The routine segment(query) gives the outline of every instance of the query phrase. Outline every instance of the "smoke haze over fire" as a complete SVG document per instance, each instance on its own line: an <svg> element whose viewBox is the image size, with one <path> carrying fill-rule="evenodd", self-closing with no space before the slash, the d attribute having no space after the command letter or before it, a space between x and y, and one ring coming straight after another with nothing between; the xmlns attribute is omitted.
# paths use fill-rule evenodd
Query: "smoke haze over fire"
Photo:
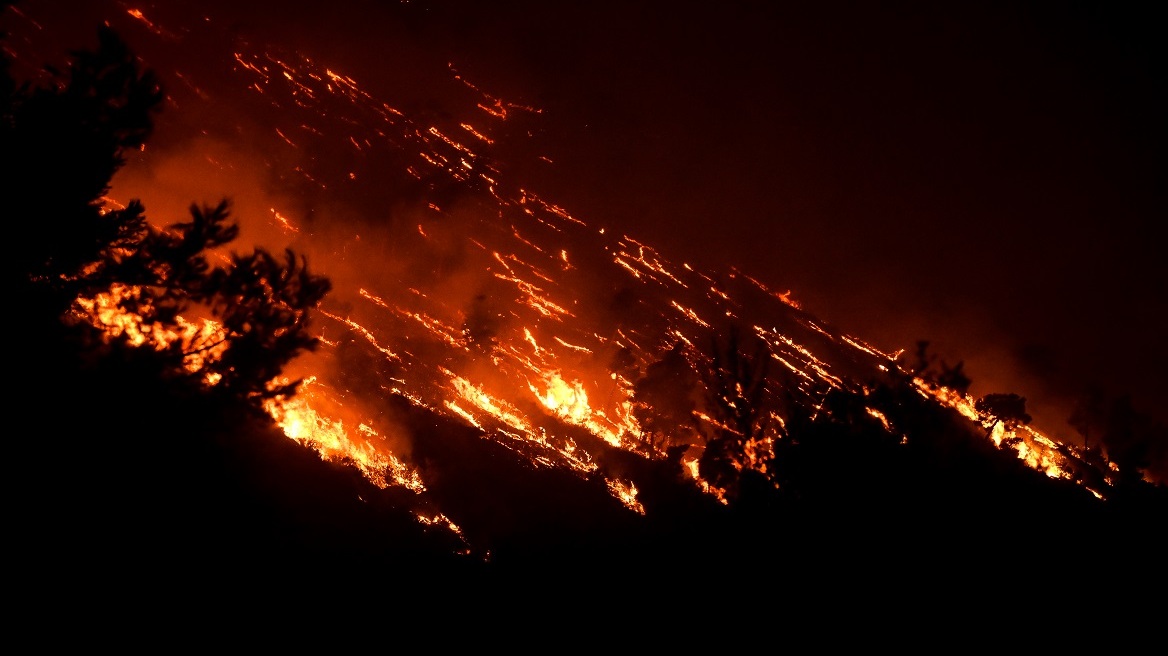
<svg viewBox="0 0 1168 656"><path fill-rule="evenodd" d="M572 287L583 303L623 312L608 281L570 277L610 251L490 252L497 234L478 241L467 227L488 219L472 196L491 193L491 179L550 218L569 234L581 220L596 239L623 243L626 265L647 274L637 244L653 245L673 267L688 262L701 271L734 267L889 354L925 338L951 364L963 359L975 393L1017 391L1050 434L1075 441L1065 421L1072 399L1091 381L1134 396L1146 411L1159 413L1165 393L1166 274L1152 226L1164 217L1164 87L1141 16L983 5L946 11L920 6L898 15L846 5L771 10L747 2L684 8L675 5L590 3L587 11L533 3L406 2L258 8L237 3L92 3L65 17L49 2L23 2L4 27L48 55L92 42L94 26L109 20L166 82L172 103L160 118L149 148L115 179L115 199L141 198L156 222L181 218L190 203L232 198L244 242L303 250L338 285L332 313L354 310L376 324L380 289L403 286L432 313L392 319L425 335L461 339L459 318L480 318L483 330L513 332L534 359L549 342L564 359L576 348L599 348L545 332L523 339L524 321L490 300L506 294L544 300L548 315L579 321L540 274ZM414 164L418 143L445 154L468 175L435 181ZM413 362L431 361L427 348L373 335L364 343ZM295 104L329 120L272 133ZM295 94L309 71L339 76ZM507 238L544 244L506 219ZM379 130L404 153L373 146ZM459 372L491 381L490 366ZM250 74L256 89L234 86ZM386 376L402 376L387 357ZM346 95L322 96L326 84Z"/></svg>

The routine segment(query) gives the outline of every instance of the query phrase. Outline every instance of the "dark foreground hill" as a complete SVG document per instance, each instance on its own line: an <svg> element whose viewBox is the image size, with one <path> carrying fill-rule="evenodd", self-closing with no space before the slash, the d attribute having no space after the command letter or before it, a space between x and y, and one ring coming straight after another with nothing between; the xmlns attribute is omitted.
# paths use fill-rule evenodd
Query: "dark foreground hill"
<svg viewBox="0 0 1168 656"><path fill-rule="evenodd" d="M331 462L284 436L268 417L244 404L160 381L147 359L129 351L98 362L81 361L62 344L13 371L16 443L8 460L13 480L9 532L22 562L21 576L58 592L104 585L139 586L175 593L213 581L230 589L246 589L260 580L370 587L415 581L538 580L616 590L649 580L735 587L817 585L865 588L872 580L957 589L974 584L1075 585L1132 580L1146 570L1151 582L1162 557L1159 529L1165 516L1164 489L1144 486L1105 502L1027 468L1005 451L978 448L953 431L925 450L888 450L844 430L796 453L785 488L759 490L726 507L698 490L674 462L641 459L614 448L602 461L601 472L619 471L641 485L644 516L623 507L605 488L603 479L533 465L467 426L403 402L397 410L418 434L414 454L432 485L422 496L398 487L378 488L353 467ZM436 508L461 529L418 521Z"/></svg>

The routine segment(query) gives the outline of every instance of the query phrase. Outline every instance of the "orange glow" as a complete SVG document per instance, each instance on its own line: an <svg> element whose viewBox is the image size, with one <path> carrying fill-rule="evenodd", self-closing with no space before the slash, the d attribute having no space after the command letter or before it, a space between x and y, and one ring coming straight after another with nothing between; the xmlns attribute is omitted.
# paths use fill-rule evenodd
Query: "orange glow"
<svg viewBox="0 0 1168 656"><path fill-rule="evenodd" d="M637 499L638 490L631 482L627 483L619 480L606 478L606 483L611 493L629 508L639 514L644 515L645 511L643 506Z"/></svg>
<svg viewBox="0 0 1168 656"><path fill-rule="evenodd" d="M92 299L79 298L75 301L73 311L74 317L102 329L110 336L126 338L133 346L146 346L161 351L177 341L185 354L184 365L189 371L195 372L201 370L206 362L220 357L226 348L225 336L218 323L209 320L189 321L180 316L176 318L177 330L164 329L155 323L146 324L141 316L127 311L120 306L121 301L140 298L142 290L136 286L114 285L108 292L96 294ZM213 385L218 380L210 378L206 382Z"/></svg>
<svg viewBox="0 0 1168 656"><path fill-rule="evenodd" d="M291 233L295 233L299 232L298 228L292 225L287 218L274 208L271 209L273 217L285 232Z"/></svg>
<svg viewBox="0 0 1168 656"><path fill-rule="evenodd" d="M626 401L618 405L615 418L611 418L602 411L595 410L590 406L587 392L579 381L568 381L563 378L560 371L551 371L544 374L541 388L529 383L529 388L539 401L557 417L569 423L583 427L613 446L620 447L625 444L624 438L626 434L638 434L639 430L631 416L631 404Z"/></svg>
<svg viewBox="0 0 1168 656"><path fill-rule="evenodd" d="M293 399L267 399L262 406L288 437L315 450L325 459L351 462L372 482L382 488L392 485L404 487L418 493L425 489L419 474L387 450L380 435L368 423L358 423L357 430L363 437L354 439L341 421L322 416L310 405L317 394L311 387L316 378L309 378ZM226 346L220 325L210 320L191 322L178 318L179 331L164 331L153 325L146 326L139 315L126 312L118 306L119 300L139 295L140 289L116 285L109 293L98 294L94 299L77 299L75 306L75 316L86 319L112 336L124 336L135 346L162 349L178 341L189 353L183 364L192 372L199 371L207 359L217 357ZM217 376L207 376L207 385L218 383Z"/></svg>
<svg viewBox="0 0 1168 656"><path fill-rule="evenodd" d="M968 394L963 395L951 389L933 385L919 378L913 380L922 395L935 399L956 410L969 419L990 430L989 437L998 448L1011 450L1030 467L1044 473L1050 478L1073 479L1070 468L1072 458L1083 458L1077 447L1060 444L1028 426L1009 427L1003 422L996 422L978 412L975 407L976 400ZM1098 492L1091 490L1098 497Z"/></svg>
<svg viewBox="0 0 1168 656"><path fill-rule="evenodd" d="M424 492L425 487L418 473L376 443L383 442L375 429L364 423L358 425L358 432L364 437L357 439L352 437L342 421L322 416L309 405L314 394L309 388L315 379L309 379L295 397L286 401L267 400L263 406L288 437L317 451L325 460L348 461L358 468L371 482L383 488L392 484L406 488L416 493Z"/></svg>
<svg viewBox="0 0 1168 656"><path fill-rule="evenodd" d="M590 415L590 411L587 394L580 383L576 381L568 382L563 379L558 371L547 373L544 380L546 391L542 392L533 385L531 389L545 406L557 415L573 423L579 424L587 420Z"/></svg>
<svg viewBox="0 0 1168 656"><path fill-rule="evenodd" d="M393 148L407 183L453 189L451 197L422 198L401 215L400 243L378 252L372 227L338 248L347 258L341 268L359 297L316 311L329 321L322 362L344 368L353 364L335 354L352 342L375 353L364 394L389 393L479 429L484 437L527 457L534 464L588 473L596 471L590 436L644 458L664 457L649 445L632 413L632 389L638 376L661 356L663 344L679 342L700 353L726 317L743 316L743 324L766 345L763 355L779 375L768 381L768 401L784 391L819 404L827 390L856 390L856 381L889 372L895 357L851 336L841 335L805 317L790 291L780 293L741 271L717 273L674 262L632 236L590 224L511 177L511 168L491 163L492 154L507 151L510 132L530 134L523 122L542 110L488 93L447 65L470 116L412 118L364 90L358 80L302 56L278 56L241 42L232 63L250 98L291 117L260 131L274 150L296 154L295 166L276 173L334 194L371 178L365 166L383 148ZM324 398L329 367L322 365L291 401L264 404L285 435L329 458L349 460L378 486L401 486L421 494L426 488L417 472L392 452L384 433L339 399ZM193 372L223 351L215 322L180 322L181 332L166 335L117 309L118 296L138 293L125 287L77 303L77 313L136 344L157 348L182 340ZM1056 478L1070 478L1076 452L1029 428L997 425L986 435L998 448L1011 450L1029 466ZM984 431L991 429L969 396L915 380L920 394L959 413ZM262 220L304 240L312 235L275 207L296 207L283 198L259 205ZM464 331L472 298L487 299L490 339L473 342ZM305 157L326 140L345 155L344 175L331 175ZM746 442L744 466L764 471L775 449L774 434ZM644 514L634 482L605 478L610 493L631 510ZM681 460L686 472L705 491L726 504L725 492L702 482L698 472L699 443ZM699 410L693 417L706 430L739 432ZM866 412L892 434L896 428L882 412L869 408ZM420 516L418 520L459 529L440 513ZM608 363L618 347L628 358L620 370ZM152 31L160 29L134 8L128 13ZM635 301L617 305L613 297L625 293ZM783 418L770 412L771 425L782 426Z"/></svg>
<svg viewBox="0 0 1168 656"><path fill-rule="evenodd" d="M455 393L485 416L519 432L519 436L501 429L498 434L514 439L519 439L542 450L550 450L556 452L567 466L580 472L590 472L596 470L596 465L592 463L590 455L578 449L571 440L565 440L558 446L552 443L544 431L536 429L524 414L509 403L485 391L481 386L473 384L468 380L445 370ZM476 427L485 430L489 430L482 418L463 408L456 401L446 401L446 407ZM545 464L551 465L551 461L543 460Z"/></svg>

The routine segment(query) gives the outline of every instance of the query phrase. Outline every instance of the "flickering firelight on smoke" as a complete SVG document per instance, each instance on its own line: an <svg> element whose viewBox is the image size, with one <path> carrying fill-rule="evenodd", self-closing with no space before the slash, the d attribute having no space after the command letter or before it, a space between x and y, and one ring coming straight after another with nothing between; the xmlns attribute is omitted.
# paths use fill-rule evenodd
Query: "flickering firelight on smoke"
<svg viewBox="0 0 1168 656"><path fill-rule="evenodd" d="M691 477L718 499L724 493L699 476L700 444L651 442L633 414L633 380L674 345L685 344L692 357L729 326L739 326L765 344L765 357L792 382L767 387L770 400L787 391L813 404L831 390L864 391L862 382L901 372L896 357L811 315L792 291L779 292L741 269L673 259L644 239L586 216L523 176L558 159L541 150L543 108L525 99L510 99L455 63L445 63L442 111L399 101L388 88L317 54L238 36L221 68L183 56L182 49L205 34L232 33L212 14L196 25L173 25L145 7L124 10L121 22L130 36L154 35L144 54L173 61L167 112L157 130L169 148L134 153L110 194L115 199L142 198L150 211L186 206L193 181L206 193L233 195L232 182L249 187L237 197L238 214L254 240L300 248L336 285L314 317L322 342L296 398L271 400L264 407L288 436L330 458L349 460L379 486L399 486L421 494L427 485L406 453L395 453L393 429L361 414L391 395L463 422L541 467L562 468L584 477L596 471L598 454L611 447L649 458L664 458L667 445L687 447L682 462ZM917 379L919 393L991 431L986 438L1052 478L1071 478L1082 453L1033 428L990 421L975 409L973 397ZM214 323L193 324L183 336L150 334L106 297L78 300L79 311L112 333L124 333L146 348L178 340L193 344L210 338ZM782 416L771 415L771 431L748 443L747 466L763 463L782 426ZM607 488L630 511L643 513L634 484L610 478ZM691 419L703 430L736 430L699 406ZM893 436L900 429L875 407L867 412ZM518 165L502 156L528 156ZM188 129L180 138L166 130Z"/></svg>

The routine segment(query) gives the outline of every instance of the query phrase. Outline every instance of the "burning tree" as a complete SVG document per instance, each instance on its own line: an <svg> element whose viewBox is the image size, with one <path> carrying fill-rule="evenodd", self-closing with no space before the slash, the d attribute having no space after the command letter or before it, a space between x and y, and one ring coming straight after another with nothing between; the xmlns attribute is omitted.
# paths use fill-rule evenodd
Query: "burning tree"
<svg viewBox="0 0 1168 656"><path fill-rule="evenodd" d="M225 347L221 355L207 363L208 371L220 377L224 387L244 395L265 398L293 395L300 381L276 385L271 384L282 374L285 363L302 351L314 349L320 340L308 333L308 314L332 287L327 278L310 273L304 257L286 248L283 262L262 249L256 249L249 255L233 255L232 266L214 270L206 282L211 291L207 298L214 315L222 321L223 335L220 341Z"/></svg>
<svg viewBox="0 0 1168 656"><path fill-rule="evenodd" d="M992 433L1000 423L1008 430L1020 424L1023 425L1031 423L1032 416L1026 412L1025 403L1026 399L1014 393L991 393L977 400L974 407L977 411L988 418L987 425L987 434Z"/></svg>
<svg viewBox="0 0 1168 656"><path fill-rule="evenodd" d="M236 238L239 228L229 221L229 203L225 200L214 207L191 207L191 221L160 230L149 223L137 199L120 208L106 198L112 177L124 163L126 150L144 146L153 127L152 114L158 110L164 94L154 74L140 69L137 60L113 30L102 28L94 51L74 51L67 71L48 69L52 82L46 85L16 84L6 63L0 71L0 140L10 173L2 182L9 228L15 243L7 276L21 304L55 336L63 329L87 348L108 348L109 341L152 346L160 369L169 377L187 377L242 398L260 399L293 394L297 383L276 383L285 364L301 352L315 348L317 340L308 333L308 314L332 287L327 278L309 273L305 259L288 250L283 261L258 248L251 255L231 255L226 266L211 265L216 250ZM183 319L187 313L203 314L201 326Z"/></svg>
<svg viewBox="0 0 1168 656"><path fill-rule="evenodd" d="M309 312L330 289L329 279L310 273L304 259L287 250L282 258L259 249L243 255L219 251L238 236L226 201L210 207L192 206L190 220L161 230L148 222L141 202L119 206L105 197L127 150L144 145L163 94L157 83L112 31L101 29L96 51L75 52L66 71L50 70L46 86L16 83L6 58L0 56L0 156L8 161L0 185L10 247L3 274L11 294L10 344L19 347L11 401L19 410L12 431L27 438L14 446L11 460L26 468L28 489L38 491L12 515L17 558L54 579L50 587L77 585L96 572L116 572L122 581L141 574L156 582L263 569L335 554L372 563L409 551L412 566L429 553L445 564L462 541L426 532L406 510L385 505L390 498L353 468L328 463L281 433L262 403L296 389L281 379L282 368L298 353L317 344L308 331Z"/></svg>

